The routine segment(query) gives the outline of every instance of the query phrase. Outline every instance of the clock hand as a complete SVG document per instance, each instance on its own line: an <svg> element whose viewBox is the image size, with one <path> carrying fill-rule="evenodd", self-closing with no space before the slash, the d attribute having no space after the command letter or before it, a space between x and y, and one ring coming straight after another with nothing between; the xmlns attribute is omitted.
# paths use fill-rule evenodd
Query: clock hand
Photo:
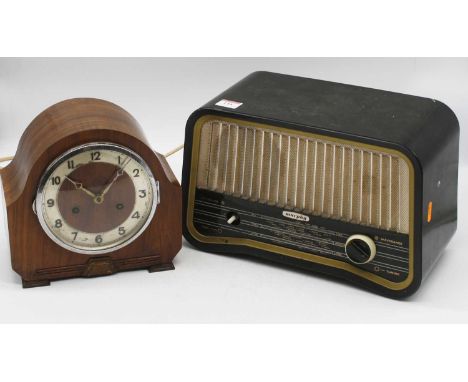
<svg viewBox="0 0 468 382"><path fill-rule="evenodd" d="M112 180L106 187L98 196L101 198L103 198L106 193L107 193L118 178L122 175L123 175L124 170L127 165L131 160L131 158L127 157L122 164L122 166L116 171L114 176Z"/></svg>
<svg viewBox="0 0 468 382"><path fill-rule="evenodd" d="M71 182L75 187L77 190L81 190L90 196L94 198L92 199L96 199L96 195L92 192L87 189L88 188L83 187L82 183L78 182L77 182L73 180L67 176L64 177Z"/></svg>

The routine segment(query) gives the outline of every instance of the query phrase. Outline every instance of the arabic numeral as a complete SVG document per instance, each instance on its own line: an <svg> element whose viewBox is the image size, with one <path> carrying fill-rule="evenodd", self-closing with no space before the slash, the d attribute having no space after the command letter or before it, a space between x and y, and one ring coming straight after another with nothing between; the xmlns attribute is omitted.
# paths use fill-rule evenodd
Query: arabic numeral
<svg viewBox="0 0 468 382"><path fill-rule="evenodd" d="M140 215L138 211L136 212L132 215L132 218L137 219L141 218L140 217Z"/></svg>
<svg viewBox="0 0 468 382"><path fill-rule="evenodd" d="M73 242L76 240L78 233L79 232L71 232L74 237L73 238Z"/></svg>
<svg viewBox="0 0 468 382"><path fill-rule="evenodd" d="M133 171L134 177L139 177L140 176L139 173L140 172L139 169L134 169Z"/></svg>
<svg viewBox="0 0 468 382"><path fill-rule="evenodd" d="M74 169L75 167L74 161L73 160L69 160L68 159L67 164L68 169Z"/></svg>
<svg viewBox="0 0 468 382"><path fill-rule="evenodd" d="M52 177L51 180L52 185L59 185L61 181L61 180L60 176L54 176L56 177Z"/></svg>
<svg viewBox="0 0 468 382"><path fill-rule="evenodd" d="M91 152L90 157L91 155L91 160L93 161L97 161L101 160L101 153L99 152Z"/></svg>
<svg viewBox="0 0 468 382"><path fill-rule="evenodd" d="M47 202L47 206L49 207L53 207L55 205L55 201L52 199L48 199Z"/></svg>
<svg viewBox="0 0 468 382"><path fill-rule="evenodd" d="M123 234L124 236L126 232L125 227L119 227L118 232L118 234L122 236Z"/></svg>
<svg viewBox="0 0 468 382"><path fill-rule="evenodd" d="M62 226L63 225L61 220L59 219L58 218L55 222L55 228L61 228Z"/></svg>
<svg viewBox="0 0 468 382"><path fill-rule="evenodd" d="M144 198L148 195L147 194L146 190L139 190L139 196L140 198Z"/></svg>
<svg viewBox="0 0 468 382"><path fill-rule="evenodd" d="M103 242L103 239L101 235L97 235L95 238L95 242L99 244Z"/></svg>

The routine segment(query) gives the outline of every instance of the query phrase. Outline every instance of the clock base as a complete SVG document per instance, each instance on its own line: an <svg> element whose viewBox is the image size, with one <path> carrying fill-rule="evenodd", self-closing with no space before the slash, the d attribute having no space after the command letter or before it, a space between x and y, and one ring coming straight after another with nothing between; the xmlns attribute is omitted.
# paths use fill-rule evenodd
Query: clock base
<svg viewBox="0 0 468 382"><path fill-rule="evenodd" d="M119 272L113 267L106 266L104 267L94 265L108 265L108 262L104 261L98 258L90 262L91 266L88 265L87 271L81 274L81 277L87 278L101 276L109 275ZM50 286L51 280L47 279L37 280L28 280L22 279L22 284L23 288L30 288L46 286ZM174 270L175 268L172 262L168 263L161 263L150 266L146 268L150 273L163 271ZM95 272L91 272L92 269ZM97 272L95 271L100 270Z"/></svg>
<svg viewBox="0 0 468 382"><path fill-rule="evenodd" d="M175 268L172 262L171 263L157 264L152 266L148 268L148 272L153 273L153 272L157 272L171 270L175 270Z"/></svg>
<svg viewBox="0 0 468 382"><path fill-rule="evenodd" d="M46 286L50 286L50 280L33 280L27 281L29 280L22 279L22 284L23 288L30 288Z"/></svg>

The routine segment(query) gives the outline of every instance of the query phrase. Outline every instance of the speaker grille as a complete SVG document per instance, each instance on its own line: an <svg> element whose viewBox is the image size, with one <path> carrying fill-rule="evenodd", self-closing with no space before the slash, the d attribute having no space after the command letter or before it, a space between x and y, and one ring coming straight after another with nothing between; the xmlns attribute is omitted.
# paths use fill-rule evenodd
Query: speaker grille
<svg viewBox="0 0 468 382"><path fill-rule="evenodd" d="M273 129L242 126L232 123L214 120L204 123L201 129L201 134L197 180L197 187L297 211L402 233L408 233L409 225L409 169L405 160L400 157L362 147L357 144L348 145L325 140L313 139L300 134L286 134Z"/></svg>

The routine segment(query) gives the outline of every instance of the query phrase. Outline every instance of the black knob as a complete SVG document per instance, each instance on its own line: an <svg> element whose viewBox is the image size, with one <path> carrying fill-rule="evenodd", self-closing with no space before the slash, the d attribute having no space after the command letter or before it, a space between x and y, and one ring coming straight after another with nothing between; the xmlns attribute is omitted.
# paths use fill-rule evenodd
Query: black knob
<svg viewBox="0 0 468 382"><path fill-rule="evenodd" d="M367 236L358 234L350 236L346 242L345 247L345 252L350 261L356 264L364 264L368 263L374 259L376 252L376 248L375 244L373 240Z"/></svg>

